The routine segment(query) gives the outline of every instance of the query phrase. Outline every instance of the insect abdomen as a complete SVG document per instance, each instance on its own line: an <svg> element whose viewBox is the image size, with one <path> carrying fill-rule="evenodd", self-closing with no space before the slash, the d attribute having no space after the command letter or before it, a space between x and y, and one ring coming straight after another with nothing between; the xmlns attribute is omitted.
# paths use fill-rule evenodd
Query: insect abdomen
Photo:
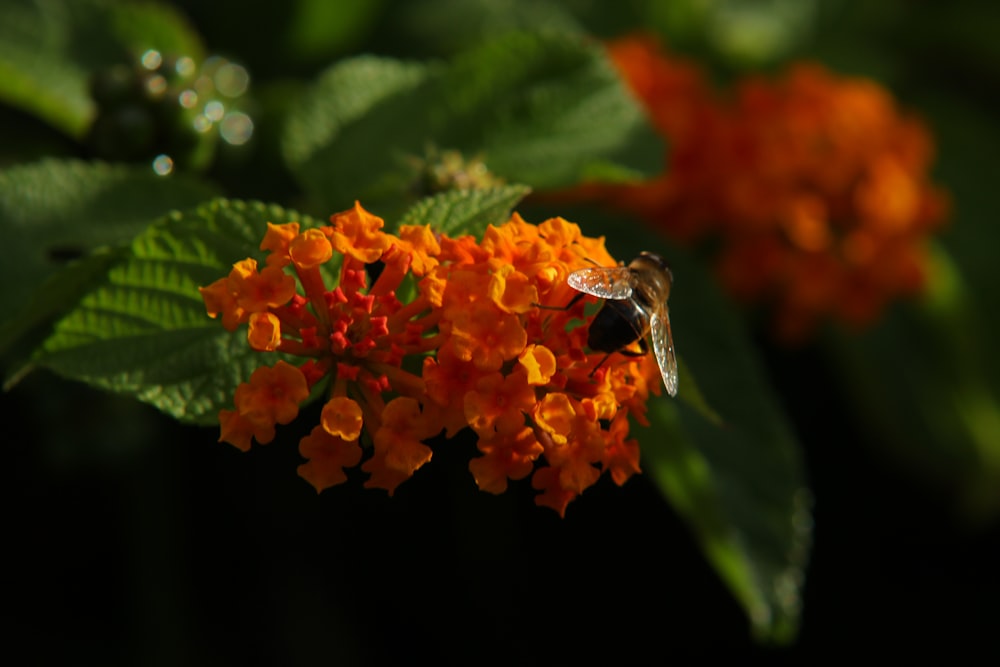
<svg viewBox="0 0 1000 667"><path fill-rule="evenodd" d="M622 349L639 339L645 336L649 320L648 315L632 300L613 301L608 299L597 313L590 325L588 333L588 346L593 350L611 353Z"/></svg>

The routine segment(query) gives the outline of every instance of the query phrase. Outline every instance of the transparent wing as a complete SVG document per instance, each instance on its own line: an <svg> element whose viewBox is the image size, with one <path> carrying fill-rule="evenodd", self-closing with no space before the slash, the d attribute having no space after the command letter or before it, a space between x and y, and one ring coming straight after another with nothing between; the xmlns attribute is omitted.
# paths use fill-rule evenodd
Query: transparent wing
<svg viewBox="0 0 1000 667"><path fill-rule="evenodd" d="M567 278L567 283L578 291L602 298L616 300L624 300L631 296L633 288L633 272L629 267L621 266L617 267L594 267L581 269L573 272Z"/></svg>
<svg viewBox="0 0 1000 667"><path fill-rule="evenodd" d="M650 327L653 351L659 367L666 390L671 397L676 396L678 385L678 369L667 307L665 306L652 316L650 322Z"/></svg>

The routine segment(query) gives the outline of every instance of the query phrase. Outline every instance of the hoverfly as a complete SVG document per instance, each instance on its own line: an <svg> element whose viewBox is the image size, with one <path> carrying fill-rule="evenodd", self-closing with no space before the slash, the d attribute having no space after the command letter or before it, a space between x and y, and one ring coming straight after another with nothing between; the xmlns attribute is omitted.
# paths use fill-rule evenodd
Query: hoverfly
<svg viewBox="0 0 1000 667"><path fill-rule="evenodd" d="M608 356L615 352L636 355L623 349L637 340L644 354L647 350L646 336L651 333L652 347L666 390L670 396L677 396L678 370L667 305L673 280L672 274L665 260L652 252L642 252L627 265L614 267L593 267L576 270L567 277L568 284L577 290L606 300L595 316L588 331L588 346L593 350L606 352Z"/></svg>

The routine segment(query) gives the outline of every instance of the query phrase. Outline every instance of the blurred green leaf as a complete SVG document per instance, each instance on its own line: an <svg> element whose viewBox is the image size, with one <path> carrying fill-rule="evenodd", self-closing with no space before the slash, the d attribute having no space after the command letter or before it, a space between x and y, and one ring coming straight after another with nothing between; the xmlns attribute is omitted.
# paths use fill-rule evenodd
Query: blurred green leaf
<svg viewBox="0 0 1000 667"><path fill-rule="evenodd" d="M0 171L0 226L6 238L7 258L0 266L0 279L7 288L0 292L0 306L6 313L18 313L0 326L0 349L12 340L14 329L22 330L34 326L72 301L74 285L82 288L82 282L65 282L57 288L58 298L51 292L37 293L39 286L66 263L68 258L85 256L100 247L119 244L132 238L156 219L172 210L191 207L217 194L210 185L179 175L164 178L153 173L151 169L75 161L46 160Z"/></svg>
<svg viewBox="0 0 1000 667"><path fill-rule="evenodd" d="M745 69L773 65L787 59L792 52L814 37L816 23L824 0L716 0L712 2L697 0L674 0L670 2L641 3L642 24L648 29L660 32L672 47L686 52L700 51L705 61L719 61L728 68Z"/></svg>
<svg viewBox="0 0 1000 667"><path fill-rule="evenodd" d="M694 376L690 371L682 356L678 355L678 375L683 375L686 379L683 390L679 389L677 398L685 403L691 409L709 422L721 427L726 426L722 418L710 404L698 385Z"/></svg>
<svg viewBox="0 0 1000 667"><path fill-rule="evenodd" d="M764 439L751 428L742 428L729 422L721 426L704 420L702 416L682 405L678 411L661 402L650 407L650 429L635 431L643 451L643 472L652 478L673 508L689 523L705 557L746 613L755 636L765 643L788 644L796 638L801 610L801 594L811 542L811 494L804 484L796 453L790 453L789 443Z"/></svg>
<svg viewBox="0 0 1000 667"><path fill-rule="evenodd" d="M650 429L636 432L642 451L642 469L655 481L672 506L688 521L708 560L745 610L757 637L780 644L793 640L799 623L801 587L811 542L811 494L806 485L800 449L734 306L724 297L701 262L675 248L664 249L662 240L639 228L607 221L584 230L588 234L607 232L609 248L626 260L642 250L655 250L669 259L675 280L669 305L676 350L685 363L680 367L678 402L663 397L650 403Z"/></svg>
<svg viewBox="0 0 1000 667"><path fill-rule="evenodd" d="M81 138L91 123L95 110L88 88L90 76L100 69L119 63L130 63L146 49L155 48L167 53L188 55L200 61L205 54L197 34L171 6L151 3L120 3L97 0L50 0L43 2L28 0L8 0L0 4L0 100L41 118L71 136Z"/></svg>
<svg viewBox="0 0 1000 667"><path fill-rule="evenodd" d="M881 453L901 469L949 501L962 520L971 523L995 520L1000 512L1000 357L994 353L994 342L1000 335L1000 292L996 288L996 249L1000 243L1000 200L996 195L997 175L991 167L1000 138L992 107L982 103L991 95L978 68L948 66L949 60L960 58L965 50L949 50L940 59L926 53L936 68L921 67L911 72L911 103L927 121L937 141L936 181L946 186L953 204L950 223L937 239L928 292L922 300L894 304L875 327L860 334L832 333L828 348L843 381L844 393ZM963 2L954 8L967 17L971 3ZM920 12L910 20L926 23L932 18ZM942 23L943 40L957 25Z"/></svg>
<svg viewBox="0 0 1000 667"><path fill-rule="evenodd" d="M513 208L530 193L530 187L519 185L508 185L484 190L451 190L422 200L410 208L400 220L399 225L431 225L434 231L456 237L466 234L480 236L489 224L499 225L508 219Z"/></svg>
<svg viewBox="0 0 1000 667"><path fill-rule="evenodd" d="M582 6L589 3L542 0L413 0L400 4L390 19L397 29L434 54L449 55L471 48L502 33L512 31L527 31L557 34L581 34L585 32L578 19Z"/></svg>
<svg viewBox="0 0 1000 667"><path fill-rule="evenodd" d="M358 198L371 205L406 194L414 178L413 161L430 147L481 155L492 173L537 188L569 187L585 179L615 180L655 173L661 168L664 152L661 140L648 128L642 111L623 87L600 46L575 37L509 33L455 59L448 67L424 66L364 57L341 63L325 73L290 119L285 139L285 155L303 186L323 210L340 210Z"/></svg>
<svg viewBox="0 0 1000 667"><path fill-rule="evenodd" d="M104 29L103 23L107 21L116 52L120 48L128 53L138 55L149 49L155 49L167 56L187 56L198 62L205 60L206 52L200 36L186 18L170 4L145 1L140 3L92 0L98 19L94 34L82 34L75 40L88 40L101 37L96 31ZM71 0L74 6L80 5L79 0Z"/></svg>
<svg viewBox="0 0 1000 667"><path fill-rule="evenodd" d="M99 248L89 255L69 263L63 270L48 276L33 292L30 300L0 325L0 353L9 358L12 367L17 366L34 351L37 344L47 333L46 329L57 317L73 308L90 284L102 279L110 267L122 257L122 249ZM24 372L26 368L14 368L15 377L5 379L5 387L13 386L17 379L16 374Z"/></svg>
<svg viewBox="0 0 1000 667"><path fill-rule="evenodd" d="M799 620L801 587L811 541L811 496L805 482L799 447L734 307L720 294L704 267L676 251L670 255L676 278L671 305L677 349L695 376L705 398L722 422L705 419L704 415L682 403L679 413L679 439L664 439L661 446L645 447L652 473L670 500L691 522L706 555L747 612L757 636L784 643L795 637ZM650 411L655 433L658 426L668 426L677 417L664 415L667 406L660 404Z"/></svg>
<svg viewBox="0 0 1000 667"><path fill-rule="evenodd" d="M967 95L937 95L925 90L916 106L926 118L935 136L938 157L934 171L940 183L945 185L953 204L949 224L939 236L946 262L938 267L955 266L939 276L954 275L960 286L965 310L981 314L976 320L976 325L983 328L980 335L985 340L995 340L1000 334L1000 318L988 314L1000 312L1000 290L996 289L996 249L1000 244L1000 198L996 197L997 177L996 171L985 167L995 159L996 147L1000 146L1000 127L989 107L984 107L978 95L987 92L976 87ZM1000 355L985 353L979 362L995 382L1000 382Z"/></svg>
<svg viewBox="0 0 1000 667"><path fill-rule="evenodd" d="M298 99L298 104L289 117L283 143L285 158L289 164L298 169L298 176L307 188L320 189L331 179L326 174L314 172L310 166L332 145L349 138L354 125L364 125L367 114L417 87L429 74L428 68L418 63L407 63L375 56L358 56L328 69L322 74L313 89ZM373 170L375 162L370 160L364 151L340 155L339 170L347 173L356 164L368 162L366 169ZM357 146L357 149L378 150L380 143L371 136L372 146ZM347 208L341 196L338 205L326 206L331 211ZM388 143L394 139L393 127L385 127L389 134L383 139ZM407 112L411 110L390 109L390 113ZM368 201L359 193L354 198ZM406 128L399 127L396 132L403 132Z"/></svg>
<svg viewBox="0 0 1000 667"><path fill-rule="evenodd" d="M0 97L4 102L39 116L68 134L79 138L83 135L95 110L87 90L87 72L85 66L69 57L70 29L68 25L68 10L60 3L41 3L30 0L11 0L0 4Z"/></svg>
<svg viewBox="0 0 1000 667"><path fill-rule="evenodd" d="M135 396L184 422L211 423L220 409L231 404L233 392L266 359L247 346L244 331L225 332L218 321L208 318L198 288L227 275L234 261L259 254L258 246L268 223L300 222L304 226L317 226L317 222L276 206L227 200L216 200L185 213L173 213L138 236L121 258L101 280L91 284L77 307L61 319L35 359L37 363L60 374L111 391Z"/></svg>
<svg viewBox="0 0 1000 667"><path fill-rule="evenodd" d="M866 424L879 436L873 440L886 448L905 469L951 494L965 518L977 522L994 519L1000 510L1000 396L984 360L990 358L990 338L979 317L980 310L957 266L941 248L935 253L933 280L927 298L919 304L901 304L887 313L879 325L861 335L831 335L832 348L853 405Z"/></svg>
<svg viewBox="0 0 1000 667"><path fill-rule="evenodd" d="M282 5L282 11L289 15L289 26L282 33L286 51L296 61L317 61L359 43L374 20L384 0L339 0L333 3L326 0L296 0Z"/></svg>

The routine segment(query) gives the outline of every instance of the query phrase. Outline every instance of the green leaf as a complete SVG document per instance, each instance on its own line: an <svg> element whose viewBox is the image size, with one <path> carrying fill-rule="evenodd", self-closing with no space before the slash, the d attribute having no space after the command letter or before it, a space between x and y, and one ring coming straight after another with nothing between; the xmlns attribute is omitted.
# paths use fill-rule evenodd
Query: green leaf
<svg viewBox="0 0 1000 667"><path fill-rule="evenodd" d="M377 18L384 0L339 0L333 3L326 0L296 0L289 4L275 5L275 13L288 18L289 26L279 33L284 43L283 53L298 62L316 62L323 58L330 58L355 46L367 35L371 25ZM265 26L274 34L273 23Z"/></svg>
<svg viewBox="0 0 1000 667"><path fill-rule="evenodd" d="M368 162L366 169L373 169L367 151L377 151L396 138L391 133L380 142L373 136L371 146L356 145L357 152L338 155L331 147L340 144L353 148L349 138L359 132L355 126L364 126L366 115L414 89L428 76L428 67L418 63L409 63L373 56L360 56L332 66L322 74L312 90L300 98L295 111L290 115L283 140L284 157L297 171L297 175L306 187L318 190L334 179L313 171L315 164L329 162L341 172L349 173L354 166ZM337 199L341 206L328 206L330 211L345 208L343 195ZM402 134L406 128L396 128L397 133ZM363 198L359 192L354 199Z"/></svg>
<svg viewBox="0 0 1000 667"><path fill-rule="evenodd" d="M583 227L588 236L601 231L609 233L608 247L625 261L642 250L654 250L669 259L675 279L669 303L675 347L684 363L680 366L677 402L664 397L650 402L650 429L636 431L642 454L641 464L674 508L688 521L708 561L745 610L756 635L763 641L785 643L794 638L798 625L801 588L811 539L810 492L806 486L800 449L735 308L719 291L712 276L697 260L638 227L603 221L601 225Z"/></svg>
<svg viewBox="0 0 1000 667"><path fill-rule="evenodd" d="M146 49L154 48L170 54L184 54L200 60L204 52L198 37L177 11L168 5L121 3L98 0L8 0L0 4L0 100L39 117L72 137L83 138L96 112L88 90L90 76L103 68L120 63L129 64Z"/></svg>
<svg viewBox="0 0 1000 667"><path fill-rule="evenodd" d="M887 312L878 326L858 336L841 332L830 336L829 343L855 409L866 425L879 435L873 441L882 446L905 470L951 495L957 509L972 522L992 521L1000 512L1000 448L1000 391L989 364L992 336L979 315L982 311L957 266L942 248L935 249L931 284L926 298L919 303L901 304Z"/></svg>
<svg viewBox="0 0 1000 667"><path fill-rule="evenodd" d="M1000 514L1000 358L995 349L1000 333L1000 292L997 288L996 249L1000 243L1000 199L996 196L997 178L987 146L999 145L1000 134L992 108L983 105L977 90L954 87L955 94L941 95L942 86L955 86L950 67L928 81L927 72L913 64L915 104L934 132L938 157L934 170L954 204L948 226L934 243L927 294L921 299L894 304L876 325L860 334L832 333L827 348L843 381L843 393L882 455L917 482L925 485L967 524L995 521ZM987 61L970 56L977 46L966 42L970 52L948 50L941 53L970 65L987 66ZM955 28L947 9L932 14L947 34ZM921 12L920 23L933 22ZM908 37L915 47L917 37Z"/></svg>
<svg viewBox="0 0 1000 667"><path fill-rule="evenodd" d="M670 3L647 3L640 10L645 15L641 21L651 29L661 31L666 37L666 41L683 51L680 45L690 48L700 43L716 56L724 59L728 65L745 69L765 67L789 59L792 52L814 36L822 4L819 0L723 0L707 3L696 0L676 0Z"/></svg>
<svg viewBox="0 0 1000 667"><path fill-rule="evenodd" d="M234 261L256 255L268 222L280 223L298 221L304 226L316 226L318 222L272 205L217 199L186 213L173 213L136 238L127 251L98 284L92 286L75 309L60 320L35 361L60 374L100 388L134 396L185 422L212 423L219 409L231 405L234 390L257 367L274 361L250 350L245 339L245 331L225 332L218 321L208 318L198 288L227 275Z"/></svg>
<svg viewBox="0 0 1000 667"><path fill-rule="evenodd" d="M98 248L128 241L154 221L174 209L189 208L212 197L216 193L212 187L183 176L159 177L147 168L131 167L73 161L47 160L0 171L0 225L6 241L6 259L0 266L0 281L8 287L0 292L0 310L14 314L0 328L0 350L20 332L34 326L73 300L74 287L84 289L83 281L65 282L53 292L37 292L39 286L67 262L62 257L84 256Z"/></svg>
<svg viewBox="0 0 1000 667"><path fill-rule="evenodd" d="M401 3L388 19L394 28L436 54L449 54L468 49L500 33L512 31L530 31L554 34L581 34L585 32L578 18L582 11L580 6L567 7L568 3L542 0L423 0L418 2ZM619 14L622 8L616 6L616 10Z"/></svg>
<svg viewBox="0 0 1000 667"><path fill-rule="evenodd" d="M601 48L578 37L509 33L455 59L448 67L415 65L364 57L340 63L323 76L290 119L284 143L286 157L301 184L323 210L341 210L357 199L369 205L406 194L415 177L413 161L431 147L482 156L492 174L536 188L568 187L589 178L624 179L658 172L665 154L661 142L647 125L642 110L624 88Z"/></svg>
<svg viewBox="0 0 1000 667"><path fill-rule="evenodd" d="M676 416L662 403L651 409L655 445L643 449L650 472L675 507L688 518L709 560L746 610L757 636L768 641L787 642L794 637L798 624L800 593L810 542L810 494L805 485L800 450L744 328L733 307L720 294L703 268L677 252L670 254L676 280L671 303L676 346L721 423L706 419L700 412L682 403ZM681 377L681 393L686 379Z"/></svg>
<svg viewBox="0 0 1000 667"><path fill-rule="evenodd" d="M520 185L507 185L483 190L451 190L422 200L410 208L400 220L400 225L431 225L435 232L446 234L456 237L465 234L481 235L489 224L499 225L509 219L512 209L531 192L529 187Z"/></svg>
<svg viewBox="0 0 1000 667"><path fill-rule="evenodd" d="M11 0L0 5L0 100L34 114L72 136L81 138L95 111L87 90L87 72L84 66L69 57L70 28L68 24L68 10L60 3L41 3L28 0Z"/></svg>
<svg viewBox="0 0 1000 667"><path fill-rule="evenodd" d="M134 3L109 2L96 0L96 13L102 23L106 21L116 48L120 45L127 54L140 54L149 49L156 49L166 56L187 56L198 62L205 60L206 52L200 36L184 16L170 4L150 2ZM99 36L98 34L84 34L79 38L90 39ZM98 25L99 30L104 31L104 25ZM72 0L75 5L80 0Z"/></svg>
<svg viewBox="0 0 1000 667"><path fill-rule="evenodd" d="M11 356L12 366L31 355L38 341L48 333L44 328L63 313L72 309L89 286L103 279L107 271L122 255L122 249L101 248L86 257L69 263L65 269L46 278L32 295L31 299L0 326L0 353ZM14 384L15 378L6 380L5 389ZM25 350L19 350L14 347L19 343ZM21 368L14 371L20 373L28 369Z"/></svg>
<svg viewBox="0 0 1000 667"><path fill-rule="evenodd" d="M683 357L678 354L678 374L686 378L683 391L678 390L678 399L682 401L696 413L709 422L720 427L725 427L725 423L722 418L710 404L698 385L694 376L690 371Z"/></svg>

